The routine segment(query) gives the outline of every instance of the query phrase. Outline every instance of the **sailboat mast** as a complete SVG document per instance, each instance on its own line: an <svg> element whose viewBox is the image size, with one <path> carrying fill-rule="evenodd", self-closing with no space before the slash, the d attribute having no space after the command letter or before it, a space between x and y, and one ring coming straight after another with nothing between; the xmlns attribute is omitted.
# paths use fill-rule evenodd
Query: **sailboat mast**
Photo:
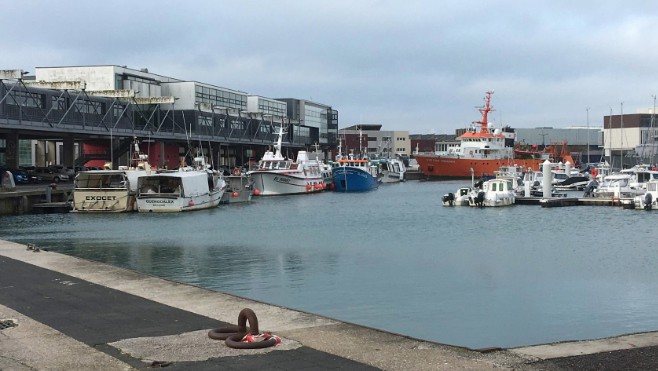
<svg viewBox="0 0 658 371"><path fill-rule="evenodd" d="M647 138L647 143L651 142L650 161L651 164L655 164L655 155L656 145L655 140L656 136L654 130L655 117L656 101L656 95L652 95L654 103L653 104L653 108L650 122L650 126L649 133L650 138L651 139Z"/></svg>
<svg viewBox="0 0 658 371"><path fill-rule="evenodd" d="M620 169L624 169L623 158L623 138L624 134L623 129L623 102L621 102L620 113L620 142Z"/></svg>
<svg viewBox="0 0 658 371"><path fill-rule="evenodd" d="M611 136L612 130L612 117L613 111L611 106L610 108L609 121L608 126L609 124L609 133L606 139L607 139L610 164L610 168L612 169L613 168L612 157L612 147L611 140L612 134Z"/></svg>
<svg viewBox="0 0 658 371"><path fill-rule="evenodd" d="M587 163L589 166L590 160L590 139L589 120L589 112L590 108L588 107L586 108L587 116L586 120L587 128Z"/></svg>

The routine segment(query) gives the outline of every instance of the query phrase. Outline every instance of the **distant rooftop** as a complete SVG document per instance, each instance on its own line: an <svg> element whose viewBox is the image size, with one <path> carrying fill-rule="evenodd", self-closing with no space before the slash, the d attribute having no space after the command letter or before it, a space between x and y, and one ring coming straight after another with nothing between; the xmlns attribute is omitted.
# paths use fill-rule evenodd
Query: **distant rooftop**
<svg viewBox="0 0 658 371"><path fill-rule="evenodd" d="M382 126L383 125L371 124L357 124L359 125L355 125L341 129L342 130L357 130L376 131L380 131Z"/></svg>

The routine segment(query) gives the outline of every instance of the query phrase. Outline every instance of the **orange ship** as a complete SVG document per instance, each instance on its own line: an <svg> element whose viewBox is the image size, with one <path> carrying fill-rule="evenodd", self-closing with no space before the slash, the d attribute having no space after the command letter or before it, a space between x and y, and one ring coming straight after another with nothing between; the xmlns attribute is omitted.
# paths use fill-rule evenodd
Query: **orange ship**
<svg viewBox="0 0 658 371"><path fill-rule="evenodd" d="M525 169L540 170L541 163L547 158L539 153L529 158L515 158L513 144L514 134L497 129L493 130L488 125L488 113L494 110L490 104L491 96L494 92L488 91L485 98L485 106L479 109L482 115L481 121L477 121L462 135L457 138L460 142L459 146L452 148L445 152L437 152L433 154L419 154L414 157L419 165L421 172L428 177L443 178L470 178L472 174L476 177L491 175L502 166L513 165L519 166Z"/></svg>

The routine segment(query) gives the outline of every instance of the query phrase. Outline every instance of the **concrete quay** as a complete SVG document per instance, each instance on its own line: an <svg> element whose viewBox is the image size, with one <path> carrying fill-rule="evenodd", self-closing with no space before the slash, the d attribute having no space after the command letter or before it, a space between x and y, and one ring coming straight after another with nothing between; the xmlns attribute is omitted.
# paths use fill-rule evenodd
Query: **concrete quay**
<svg viewBox="0 0 658 371"><path fill-rule="evenodd" d="M30 250L24 245L0 240L0 370L132 370L166 366L170 370L250 369L307 370L343 369L348 370L583 370L658 369L658 333L648 333L591 341L559 343L511 349L474 350L430 342L204 289L52 252ZM234 324L241 309L249 307L257 314L260 329L282 337L282 342L275 347L256 350L230 349L222 342L207 337L208 330Z"/></svg>

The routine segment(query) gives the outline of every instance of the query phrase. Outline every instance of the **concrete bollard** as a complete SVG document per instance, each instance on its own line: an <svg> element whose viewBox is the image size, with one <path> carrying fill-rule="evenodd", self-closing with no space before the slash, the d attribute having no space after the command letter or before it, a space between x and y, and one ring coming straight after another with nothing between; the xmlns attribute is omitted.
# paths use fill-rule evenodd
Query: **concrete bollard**
<svg viewBox="0 0 658 371"><path fill-rule="evenodd" d="M530 197L531 183L531 181L527 180L525 181L524 182L524 196L526 197Z"/></svg>

